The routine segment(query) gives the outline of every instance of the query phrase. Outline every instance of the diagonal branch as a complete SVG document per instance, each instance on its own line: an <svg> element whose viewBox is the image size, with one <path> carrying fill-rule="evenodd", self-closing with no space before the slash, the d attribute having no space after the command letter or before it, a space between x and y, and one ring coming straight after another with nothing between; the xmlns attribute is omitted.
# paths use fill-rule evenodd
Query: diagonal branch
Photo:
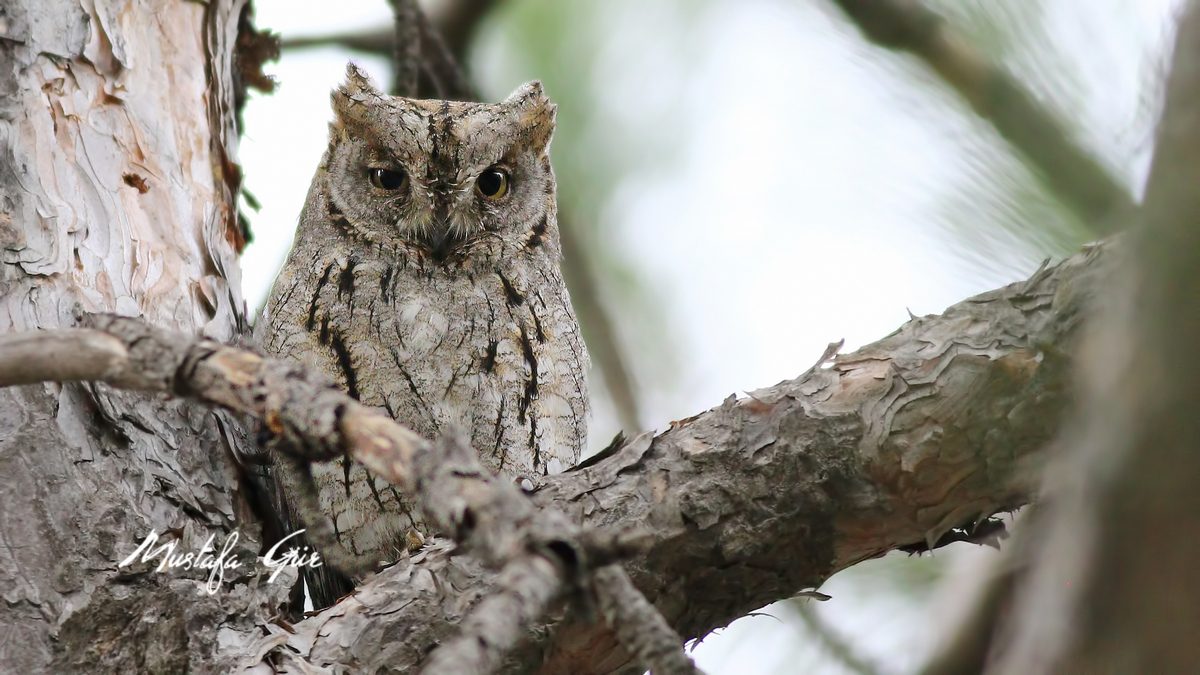
<svg viewBox="0 0 1200 675"><path fill-rule="evenodd" d="M614 565L597 570L593 578L594 588L599 600L600 611L626 651L634 655L637 662L650 668L654 675L689 675L696 672L694 662L677 646L681 644L680 637L637 589L621 567Z"/></svg>
<svg viewBox="0 0 1200 675"><path fill-rule="evenodd" d="M582 236L579 226L564 209L558 212L563 259L562 270L591 355L603 378L605 386L614 405L620 425L624 431L635 432L642 430L641 405L628 362L628 356L620 341L612 315L601 296L599 279L592 264L592 258L580 240Z"/></svg>
<svg viewBox="0 0 1200 675"><path fill-rule="evenodd" d="M889 49L910 52L923 60L952 88L959 93L979 116L990 121L998 132L1044 179L1049 189L1095 233L1102 235L1114 231L1136 207L1129 190L1118 182L1093 156L1071 137L1062 121L1051 111L1042 105L1026 87L1001 68L991 63L950 29L943 18L916 0L833 0L872 42Z"/></svg>
<svg viewBox="0 0 1200 675"><path fill-rule="evenodd" d="M475 454L456 433L447 433L434 444L342 393L328 377L294 364L262 357L249 351L152 327L137 319L108 315L86 316L91 328L44 331L0 337L0 386L85 378L135 390L172 393L255 416L284 443L277 444L307 461L325 461L347 454L404 491L440 529L452 533L459 546L500 570L496 589L474 609L462 626L467 632L438 651L422 672L492 672L523 632L543 614L549 602L570 585L581 585L591 572L589 560L609 565L627 546L623 538L585 533L554 509L538 508L514 485L486 471ZM350 565L345 556L334 555L331 561Z"/></svg>
<svg viewBox="0 0 1200 675"><path fill-rule="evenodd" d="M806 630L816 639L819 644L850 671L859 675L880 675L882 671L865 657L857 653L856 649L831 626L824 622L812 607L808 599L796 599L789 603L784 603L801 622Z"/></svg>
<svg viewBox="0 0 1200 675"><path fill-rule="evenodd" d="M661 436L643 435L548 481L535 495L537 503L560 510L585 528L635 524L644 530L645 547L625 565L634 583L683 639L695 638L765 605L815 587L841 569L900 547L936 545L953 527L970 527L993 512L1020 507L1035 493L1049 440L1057 434L1068 399L1066 383L1078 330L1093 290L1107 273L1112 245L1093 247L1024 281L966 300L941 315L915 319L881 341L835 359L831 365L676 423ZM436 541L410 561L376 575L351 598L296 627L300 636L279 636L301 657L315 663L384 664L399 670L420 662L419 647L446 640L468 606L484 595L495 577ZM602 625L569 619L534 631L508 658L511 672L551 674L640 673L618 636Z"/></svg>

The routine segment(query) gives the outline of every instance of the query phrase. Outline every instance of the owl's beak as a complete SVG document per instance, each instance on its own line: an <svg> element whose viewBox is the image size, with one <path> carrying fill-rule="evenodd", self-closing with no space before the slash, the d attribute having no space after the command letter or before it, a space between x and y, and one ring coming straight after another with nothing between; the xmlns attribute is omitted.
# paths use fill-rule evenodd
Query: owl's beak
<svg viewBox="0 0 1200 675"><path fill-rule="evenodd" d="M426 232L424 238L424 242L432 258L439 262L444 261L451 251L464 241L462 237L447 219L437 218Z"/></svg>

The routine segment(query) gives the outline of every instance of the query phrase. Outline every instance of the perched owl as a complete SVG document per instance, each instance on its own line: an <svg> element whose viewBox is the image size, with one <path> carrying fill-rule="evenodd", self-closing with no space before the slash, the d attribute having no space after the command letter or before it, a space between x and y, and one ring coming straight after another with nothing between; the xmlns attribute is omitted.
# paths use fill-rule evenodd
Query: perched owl
<svg viewBox="0 0 1200 675"><path fill-rule="evenodd" d="M559 267L555 184L548 153L556 112L537 82L526 84L497 105L390 97L375 89L363 73L350 64L346 84L334 91L330 143L313 179L291 251L256 327L258 342L268 353L300 360L329 373L352 396L432 439L451 424L467 432L485 465L505 476L543 475L562 471L577 462L586 437L588 357ZM390 485L347 460L312 466L323 512L332 518L338 540L352 553L393 560L413 528L425 530L417 515ZM315 607L327 606L350 589L348 581L326 566L306 572Z"/></svg>

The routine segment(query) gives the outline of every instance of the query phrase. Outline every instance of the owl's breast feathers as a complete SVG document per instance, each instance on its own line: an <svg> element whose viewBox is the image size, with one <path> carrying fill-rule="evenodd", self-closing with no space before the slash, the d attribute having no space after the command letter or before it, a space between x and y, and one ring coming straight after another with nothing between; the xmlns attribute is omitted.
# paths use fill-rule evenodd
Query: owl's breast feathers
<svg viewBox="0 0 1200 675"><path fill-rule="evenodd" d="M263 347L316 365L338 380L349 393L367 405L384 408L391 416L422 434L434 437L450 423L470 432L474 446L491 469L517 475L555 473L574 464L585 441L587 356L557 269L530 269L517 265L452 270L430 264L415 255L382 258L369 246L342 246L313 250L308 277L292 276L290 296L309 298L301 313L295 300L281 309L295 316L267 315Z"/></svg>

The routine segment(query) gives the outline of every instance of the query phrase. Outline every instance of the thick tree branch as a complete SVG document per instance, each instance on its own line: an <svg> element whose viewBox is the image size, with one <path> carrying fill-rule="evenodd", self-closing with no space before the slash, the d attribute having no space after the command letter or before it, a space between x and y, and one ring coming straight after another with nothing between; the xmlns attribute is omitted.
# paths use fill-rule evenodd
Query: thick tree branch
<svg viewBox="0 0 1200 675"><path fill-rule="evenodd" d="M1067 400L1066 380L1078 325L1098 279L1106 275L1109 245L1094 247L1023 282L964 301L940 316L915 319L882 341L836 359L833 364L682 421L660 436L644 435L548 482L535 496L539 503L563 510L578 523L595 527L635 523L646 530L647 546L628 568L634 582L682 637L696 637L771 602L817 586L835 572L898 547L934 544L950 529L1026 503L1036 489L1047 444L1058 429ZM419 662L421 647L444 641L465 612L488 588L495 577L435 540L427 550L369 580L353 597L301 624L286 643L313 663L386 664L399 670ZM510 672L585 673L639 672L615 635L601 625L569 621L529 636L508 659Z"/></svg>
<svg viewBox="0 0 1200 675"><path fill-rule="evenodd" d="M914 319L892 335L792 381L758 391L675 425L647 446L632 444L598 463L555 478L537 497L589 525L637 521L649 530L654 544L628 567L635 582L685 639L695 638L767 604L819 585L836 571L910 544L934 545L947 532L1026 503L1038 484L1045 447L1057 430L1066 401L1065 381L1074 335L1096 275L1103 272L1103 248L1092 248L1027 280L959 303L940 316ZM612 662L615 642L601 640L590 627L568 626L558 629L550 642L544 673L607 672L579 670L580 664Z"/></svg>
<svg viewBox="0 0 1200 675"><path fill-rule="evenodd" d="M1001 68L988 62L981 54L948 27L944 19L917 0L833 0L872 42L889 49L910 52L925 61L947 84L961 95L979 116L990 121L999 133L1044 179L1048 188L1096 234L1108 234L1125 222L1135 207L1130 191L1119 183L1089 152L1073 139L1060 119L1040 103L1024 85Z"/></svg>

